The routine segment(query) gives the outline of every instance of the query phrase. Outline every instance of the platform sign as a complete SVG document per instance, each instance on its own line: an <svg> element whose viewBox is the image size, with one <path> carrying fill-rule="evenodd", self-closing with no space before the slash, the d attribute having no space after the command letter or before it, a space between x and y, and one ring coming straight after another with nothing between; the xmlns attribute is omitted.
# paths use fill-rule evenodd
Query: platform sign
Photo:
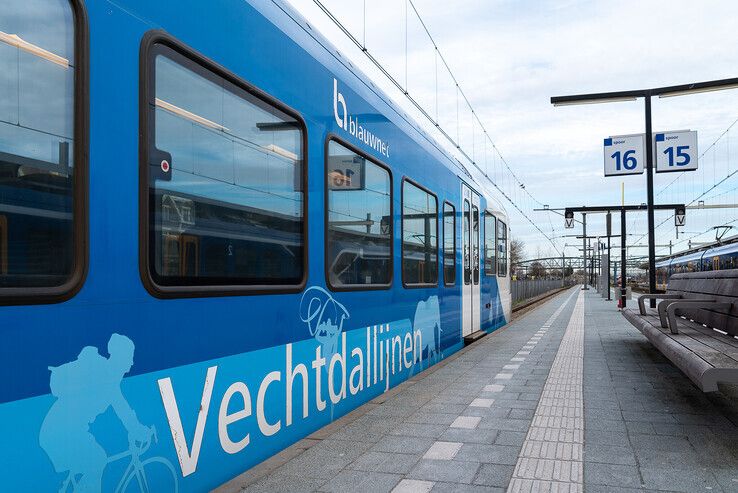
<svg viewBox="0 0 738 493"><path fill-rule="evenodd" d="M698 158L697 135L697 131L678 131L674 132L655 133L654 138L654 149L656 165L656 172L660 173L667 172L690 171L698 169Z"/></svg>
<svg viewBox="0 0 738 493"><path fill-rule="evenodd" d="M574 212L566 210L568 211L565 211L565 228L568 229L573 229L574 227L574 220L573 213Z"/></svg>
<svg viewBox="0 0 738 493"><path fill-rule="evenodd" d="M645 163L645 138L643 134L632 135L608 137L604 139L604 172L605 176L617 176L639 174L644 173Z"/></svg>
<svg viewBox="0 0 738 493"><path fill-rule="evenodd" d="M686 212L684 207L680 207L675 209L675 226L679 227L680 226L685 226L686 222L686 216L685 212Z"/></svg>

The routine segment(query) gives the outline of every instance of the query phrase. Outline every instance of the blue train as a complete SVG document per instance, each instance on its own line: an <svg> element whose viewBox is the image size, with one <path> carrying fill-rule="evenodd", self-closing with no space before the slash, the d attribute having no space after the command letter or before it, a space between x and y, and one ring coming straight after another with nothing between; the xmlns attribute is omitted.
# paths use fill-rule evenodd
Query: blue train
<svg viewBox="0 0 738 493"><path fill-rule="evenodd" d="M673 274L677 273L718 270L738 269L738 242L733 242L729 243L716 245L696 251L671 257L663 260L656 263L657 285L658 289L665 289L669 279Z"/></svg>
<svg viewBox="0 0 738 493"><path fill-rule="evenodd" d="M207 491L462 348L467 335L495 330L510 320L509 221L501 202L480 176L454 160L282 0L162 1L5 0L0 8L0 388L2 489L8 491Z"/></svg>

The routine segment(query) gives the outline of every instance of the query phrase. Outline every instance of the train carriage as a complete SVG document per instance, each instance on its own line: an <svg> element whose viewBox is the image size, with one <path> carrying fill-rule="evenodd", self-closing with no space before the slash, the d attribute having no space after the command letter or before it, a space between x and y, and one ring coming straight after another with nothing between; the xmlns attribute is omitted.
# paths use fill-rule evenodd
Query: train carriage
<svg viewBox="0 0 738 493"><path fill-rule="evenodd" d="M462 348L466 336L499 328L510 320L509 219L499 198L477 170L465 168L424 132L288 5L280 0L154 1L8 0L0 8L0 261L0 321L2 326L0 408L5 443L0 454L7 491L207 491Z"/></svg>
<svg viewBox="0 0 738 493"><path fill-rule="evenodd" d="M680 254L661 260L656 264L657 274L657 285L659 289L665 290L669 279L673 274L687 272L719 270L726 270L738 268L738 242L732 241L727 243L704 247L698 250Z"/></svg>
<svg viewBox="0 0 738 493"><path fill-rule="evenodd" d="M732 243L730 244L720 245L710 248L704 252L702 263L702 270L726 270L738 268L738 244Z"/></svg>

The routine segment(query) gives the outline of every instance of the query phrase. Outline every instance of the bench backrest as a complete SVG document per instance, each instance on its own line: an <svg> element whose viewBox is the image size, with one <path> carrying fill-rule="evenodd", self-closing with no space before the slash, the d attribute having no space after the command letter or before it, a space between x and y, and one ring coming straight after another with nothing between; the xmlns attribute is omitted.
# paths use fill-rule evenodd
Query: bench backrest
<svg viewBox="0 0 738 493"><path fill-rule="evenodd" d="M667 293L679 294L686 299L710 298L722 302L733 303L729 309L702 309L682 310L681 314L699 323L728 332L731 335L738 335L738 269L728 270L697 272L676 274L671 277L667 286Z"/></svg>

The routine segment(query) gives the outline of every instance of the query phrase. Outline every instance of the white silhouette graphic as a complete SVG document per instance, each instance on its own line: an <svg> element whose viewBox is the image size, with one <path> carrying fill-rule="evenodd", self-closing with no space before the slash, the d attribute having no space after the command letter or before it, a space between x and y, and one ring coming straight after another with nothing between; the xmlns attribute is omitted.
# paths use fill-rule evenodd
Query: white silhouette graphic
<svg viewBox="0 0 738 493"><path fill-rule="evenodd" d="M413 331L421 331L423 347L417 349L421 352L427 349L429 363L432 357L437 361L440 354L440 334L441 330L439 302L437 296L430 296L427 301L419 301L414 315L413 324Z"/></svg>
<svg viewBox="0 0 738 493"><path fill-rule="evenodd" d="M114 492L126 491L131 483L136 484L141 492L152 491L148 484L147 472L157 463L171 487L166 490L177 492L178 486L175 470L169 461L160 457L154 457L141 461L141 457L157 439L155 427L143 426L122 393L121 382L132 366L135 347L130 338L114 333L108 343L109 358L101 357L97 348L89 346L83 348L75 360L56 367L49 367L51 394L57 398L49 410L41 426L38 443L45 450L57 472L67 472L67 477L61 484L60 492L101 492L103 473L107 465L113 462L130 457L130 462ZM111 406L128 434L129 450L109 457L88 427ZM157 491L162 491L161 485L157 484Z"/></svg>

